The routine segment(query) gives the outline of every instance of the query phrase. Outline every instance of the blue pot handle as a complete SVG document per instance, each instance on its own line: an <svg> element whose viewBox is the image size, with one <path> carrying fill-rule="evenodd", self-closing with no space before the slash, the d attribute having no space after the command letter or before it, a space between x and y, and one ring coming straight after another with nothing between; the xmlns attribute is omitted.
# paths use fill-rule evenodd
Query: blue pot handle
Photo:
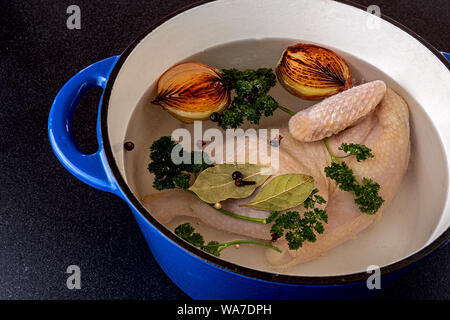
<svg viewBox="0 0 450 320"><path fill-rule="evenodd" d="M450 62L450 54L445 52L441 52L448 61Z"/></svg>
<svg viewBox="0 0 450 320"><path fill-rule="evenodd" d="M93 87L100 87L105 89L109 75L119 56L114 56L93 64L78 73L74 76L61 88L54 101L50 111L48 122L48 131L50 142L56 156L68 171L81 180L89 185L101 190L115 193L117 188L107 166L99 130L99 126L97 126L97 134L99 147L97 152L88 155L81 152L77 145L72 132L72 123L74 111L78 105L81 98L87 91Z"/></svg>

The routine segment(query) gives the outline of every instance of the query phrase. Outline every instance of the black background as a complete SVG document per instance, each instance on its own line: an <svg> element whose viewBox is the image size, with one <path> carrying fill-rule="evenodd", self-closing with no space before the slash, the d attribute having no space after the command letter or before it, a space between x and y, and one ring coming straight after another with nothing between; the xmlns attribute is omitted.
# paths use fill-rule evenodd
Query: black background
<svg viewBox="0 0 450 320"><path fill-rule="evenodd" d="M74 178L59 164L50 147L47 134L47 117L53 99L63 84L79 70L99 60L121 53L129 43L161 18L175 10L195 1L167 0L143 1L95 1L91 0L47 1L0 1L0 192L0 299L173 299L188 298L164 274L153 259L127 205L115 196L91 188ZM399 21L426 39L439 50L450 52L450 2L446 0L406 1L380 0L354 1L365 6L373 4L380 6L381 12ZM410 271L393 286L382 293L379 299L450 299L449 261L450 250L447 246ZM91 152L96 150L95 121L100 90L94 89L85 96L75 114L75 134L83 151ZM68 290L66 286L66 267L73 264L80 266L82 274L82 290ZM67 7L76 3L81 9L81 30L66 29Z"/></svg>

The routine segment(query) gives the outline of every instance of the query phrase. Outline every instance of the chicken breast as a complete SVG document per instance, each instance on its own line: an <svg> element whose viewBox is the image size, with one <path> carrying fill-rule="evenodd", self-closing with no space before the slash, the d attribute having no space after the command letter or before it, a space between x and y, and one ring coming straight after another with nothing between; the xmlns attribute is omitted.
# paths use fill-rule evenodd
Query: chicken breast
<svg viewBox="0 0 450 320"><path fill-rule="evenodd" d="M317 236L317 242L305 242L299 250L289 250L285 240L279 238L274 244L282 249L282 254L269 249L265 255L275 271L282 272L297 264L307 262L320 256L347 240L356 236L382 214L396 193L408 166L410 149L408 107L404 100L392 90L388 88L381 101L376 107L368 107L364 104L354 104L352 108L360 108L367 111L354 110L353 114L360 114L345 124L333 124L333 127L343 130L327 139L335 155L346 155L337 149L343 142L350 143L363 144L372 149L374 157L358 163L352 156L345 160L359 181L364 177L371 178L381 185L380 194L385 201L376 215L362 214L354 201L353 193L341 191L333 181L326 177L324 169L332 162L323 141L305 142L297 140L292 132L296 128L291 126L280 129L280 133L283 137L279 147L279 168L272 177L286 173L301 173L311 175L320 194L327 202L326 206L328 218L324 233ZM215 228L258 239L271 240L270 225L239 220L222 214L201 201L194 195L178 189L150 195L143 199L148 211L163 224L168 222L176 216L189 216L196 217ZM240 204L248 203L255 194L247 199L227 200L222 203L223 208L241 215L263 218L268 216L268 212L240 206ZM313 127L316 136L329 136L329 119L318 117ZM366 96L365 101L370 104L374 101L374 97ZM303 213L303 207L299 206L293 209ZM384 83L375 85L383 90ZM379 90L372 90L374 95L379 95ZM309 111L313 118L314 106ZM314 109L323 113L323 107ZM334 117L336 122L343 117Z"/></svg>

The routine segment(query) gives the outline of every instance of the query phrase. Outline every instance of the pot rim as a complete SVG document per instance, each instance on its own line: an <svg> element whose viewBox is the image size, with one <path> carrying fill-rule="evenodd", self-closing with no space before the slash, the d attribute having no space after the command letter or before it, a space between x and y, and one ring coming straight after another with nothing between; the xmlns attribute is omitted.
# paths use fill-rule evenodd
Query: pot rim
<svg viewBox="0 0 450 320"><path fill-rule="evenodd" d="M367 280L368 272L362 272L330 276L302 276L276 273L254 269L230 262L211 255L183 240L155 219L143 206L130 189L123 178L115 161L109 139L107 119L109 101L115 80L123 64L140 41L158 27L175 16L188 10L216 0L201 0L177 10L161 19L134 40L119 57L109 76L100 107L100 117L101 137L107 162L121 192L134 207L149 223L170 240L190 254L216 267L238 275L271 282L302 285L338 285ZM422 259L446 244L450 237L450 228L447 228L440 236L428 245L415 253L396 262L380 268L381 275L386 275L402 269ZM396 26L415 38L437 56L450 71L450 63L438 50L416 33L388 16L381 14L381 18ZM361 9L365 11L365 6L346 0L333 0Z"/></svg>

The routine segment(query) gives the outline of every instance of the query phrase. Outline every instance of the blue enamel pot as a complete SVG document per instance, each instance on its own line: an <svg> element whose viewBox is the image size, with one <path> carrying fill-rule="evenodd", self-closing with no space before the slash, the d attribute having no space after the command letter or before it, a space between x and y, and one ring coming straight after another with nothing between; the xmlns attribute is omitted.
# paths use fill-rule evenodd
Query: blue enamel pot
<svg viewBox="0 0 450 320"><path fill-rule="evenodd" d="M444 109L450 105L450 67L448 54L442 54L411 31L386 17L379 18L352 4L340 1L292 0L220 0L201 2L179 11L159 22L138 38L119 56L111 57L93 64L75 75L64 85L54 100L48 120L48 132L54 153L66 169L76 177L92 187L115 194L127 202L157 262L174 283L191 297L198 299L286 299L361 298L373 296L378 291L367 288L367 279L371 274L364 269L351 269L347 272L333 271L333 264L322 274L284 274L256 269L207 254L177 237L146 210L139 196L135 173L130 173L126 164L129 159L123 148L132 126L160 136L167 113L158 109L158 115L150 110L136 116L135 108L149 99L156 81L163 71L174 64L209 48L250 39L295 39L317 43L338 50L348 59L353 67L371 65L385 76L385 81L404 93L411 110L413 149L434 148L434 156L427 167L419 157L411 170L425 180L432 175L437 187L422 188L422 204L437 203L430 208L429 217L418 217L421 226L427 226L423 230L418 227L416 240L406 241L412 244L399 255L379 263L382 287L386 287L417 262L446 244L449 238L450 208L448 201L448 175L450 147L450 118ZM72 120L74 111L84 93L92 87L102 87L103 93L99 106L97 124L98 152L88 155L80 152L72 134ZM260 45L250 58L242 58L237 54L218 67L245 59L256 61L265 54ZM148 149L151 142L141 142L137 137L135 149ZM405 203L398 211L415 211ZM149 124L135 122L147 117ZM218 64L222 62L210 60L204 63ZM417 200L410 196L410 203ZM418 180L416 184L420 187L422 182Z"/></svg>

